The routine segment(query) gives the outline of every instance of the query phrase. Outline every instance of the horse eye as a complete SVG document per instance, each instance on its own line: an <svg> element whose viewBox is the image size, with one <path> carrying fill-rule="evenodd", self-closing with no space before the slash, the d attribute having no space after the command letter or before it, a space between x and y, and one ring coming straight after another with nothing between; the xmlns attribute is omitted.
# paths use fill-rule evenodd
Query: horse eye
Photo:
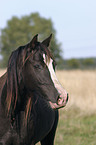
<svg viewBox="0 0 96 145"><path fill-rule="evenodd" d="M34 65L34 68L38 69L42 69L42 68L39 64L35 64L37 65Z"/></svg>

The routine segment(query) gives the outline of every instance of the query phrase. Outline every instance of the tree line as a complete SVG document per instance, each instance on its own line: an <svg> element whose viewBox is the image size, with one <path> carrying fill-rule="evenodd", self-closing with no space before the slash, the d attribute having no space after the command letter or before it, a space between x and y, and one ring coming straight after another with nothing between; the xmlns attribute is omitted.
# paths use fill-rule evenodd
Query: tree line
<svg viewBox="0 0 96 145"><path fill-rule="evenodd" d="M88 58L78 59L72 58L74 59L63 60L62 65L59 66L59 69L84 69L82 70L87 69L96 69L96 58Z"/></svg>

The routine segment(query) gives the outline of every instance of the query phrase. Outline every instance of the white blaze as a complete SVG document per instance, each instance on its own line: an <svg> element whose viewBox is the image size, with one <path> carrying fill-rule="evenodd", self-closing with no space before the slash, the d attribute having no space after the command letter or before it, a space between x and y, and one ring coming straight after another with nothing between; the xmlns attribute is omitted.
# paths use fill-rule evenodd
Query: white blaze
<svg viewBox="0 0 96 145"><path fill-rule="evenodd" d="M60 95L59 97L60 97L58 100L58 105L55 103L50 102L52 101L49 102L51 106L53 109L63 107L65 106L68 100L67 95L67 93L61 85L58 80L56 76L55 72L53 68L53 64L52 66L53 61L50 57L49 61L48 58L44 53L43 55L44 61L48 68L50 73L50 75L55 87Z"/></svg>
<svg viewBox="0 0 96 145"><path fill-rule="evenodd" d="M51 57L49 61L46 60L48 59L47 56L46 57L44 53L43 55L44 61L48 68L51 76L51 78L53 82L55 87L58 91L59 93L63 95L62 97L66 96L67 93L66 92L63 88L59 82L57 78L54 70L53 67L52 62L53 64L53 59L52 61Z"/></svg>
<svg viewBox="0 0 96 145"><path fill-rule="evenodd" d="M48 68L51 76L51 78L53 82L55 87L56 87L56 84L59 83L54 70L53 67L52 62L54 61L50 58L49 62L46 56L45 55L44 53L43 55L44 61Z"/></svg>

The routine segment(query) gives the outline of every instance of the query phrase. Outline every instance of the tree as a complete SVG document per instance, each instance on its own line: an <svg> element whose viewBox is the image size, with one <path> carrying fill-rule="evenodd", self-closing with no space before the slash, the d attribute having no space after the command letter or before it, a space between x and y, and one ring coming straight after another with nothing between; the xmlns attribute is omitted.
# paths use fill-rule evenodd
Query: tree
<svg viewBox="0 0 96 145"><path fill-rule="evenodd" d="M60 46L57 41L55 36L56 34L56 32L53 26L51 19L46 19L42 17L37 13L33 13L28 16L24 16L20 18L16 17L12 17L12 19L7 22L7 27L3 29L2 28L1 37L1 41L3 45L1 49L1 53L3 57L3 67L5 67L7 65L8 59L12 51L16 49L18 46L23 45L30 41L34 35L38 33L39 35L39 42L41 39L41 41L45 39L47 37L52 33L53 33L53 37L52 39L50 48L52 52L58 63L60 59L62 59L61 55L59 54L61 53Z"/></svg>
<svg viewBox="0 0 96 145"><path fill-rule="evenodd" d="M80 64L78 60L76 59L71 59L67 61L67 63L70 68L75 68L75 69L79 68Z"/></svg>
<svg viewBox="0 0 96 145"><path fill-rule="evenodd" d="M83 60L83 64L86 68L86 66L90 66L94 65L94 59L92 58L87 58Z"/></svg>

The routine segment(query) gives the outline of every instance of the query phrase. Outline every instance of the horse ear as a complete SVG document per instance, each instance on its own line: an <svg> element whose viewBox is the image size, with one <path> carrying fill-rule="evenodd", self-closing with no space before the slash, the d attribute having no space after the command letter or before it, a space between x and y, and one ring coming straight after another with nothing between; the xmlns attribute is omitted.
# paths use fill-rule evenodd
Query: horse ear
<svg viewBox="0 0 96 145"><path fill-rule="evenodd" d="M52 37L52 33L48 38L43 41L42 44L46 46L47 47L49 47L50 42Z"/></svg>
<svg viewBox="0 0 96 145"><path fill-rule="evenodd" d="M31 40L29 44L30 46L30 47L34 48L36 44L38 41L38 34L34 36L32 40Z"/></svg>

